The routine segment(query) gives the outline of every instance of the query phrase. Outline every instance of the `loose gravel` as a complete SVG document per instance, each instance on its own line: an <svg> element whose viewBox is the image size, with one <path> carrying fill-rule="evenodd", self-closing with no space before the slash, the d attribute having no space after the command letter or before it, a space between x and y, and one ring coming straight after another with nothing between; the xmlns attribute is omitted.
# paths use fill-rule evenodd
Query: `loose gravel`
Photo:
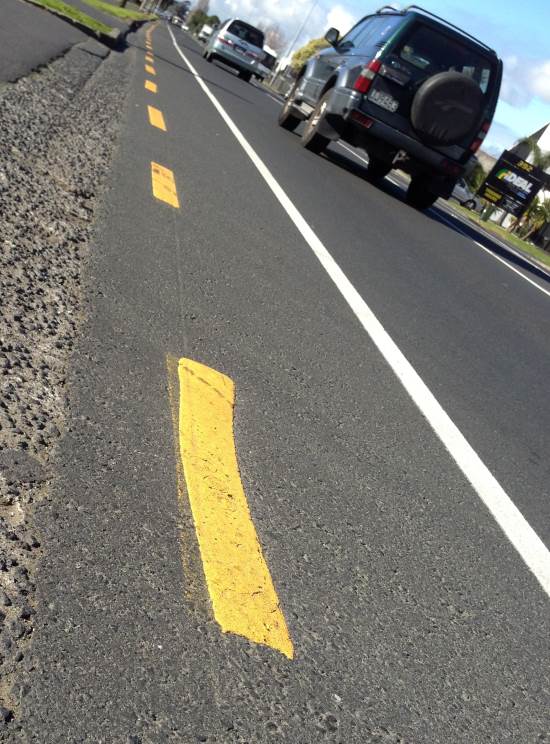
<svg viewBox="0 0 550 744"><path fill-rule="evenodd" d="M32 683L32 674L22 673L33 632L35 573L42 549L37 525L33 525L33 507L48 496L48 486L52 473L50 464L58 439L63 434L67 405L66 382L71 350L85 311L82 296L82 275L96 212L113 153L129 79L128 54L113 53L106 59L75 46L68 54L40 72L0 88L0 130L3 136L0 151L0 741L15 741L20 734L19 705Z"/></svg>

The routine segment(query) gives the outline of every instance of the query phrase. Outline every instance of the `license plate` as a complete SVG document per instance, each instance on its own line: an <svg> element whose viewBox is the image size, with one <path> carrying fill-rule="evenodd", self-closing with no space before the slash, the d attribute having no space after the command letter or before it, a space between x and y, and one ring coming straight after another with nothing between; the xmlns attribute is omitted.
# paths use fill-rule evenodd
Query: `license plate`
<svg viewBox="0 0 550 744"><path fill-rule="evenodd" d="M246 54L246 49L243 47L236 44L235 43L234 50L241 54Z"/></svg>
<svg viewBox="0 0 550 744"><path fill-rule="evenodd" d="M396 112L399 106L399 102L395 99L389 94L382 91L376 90L372 90L368 95L368 100L387 110L391 112Z"/></svg>

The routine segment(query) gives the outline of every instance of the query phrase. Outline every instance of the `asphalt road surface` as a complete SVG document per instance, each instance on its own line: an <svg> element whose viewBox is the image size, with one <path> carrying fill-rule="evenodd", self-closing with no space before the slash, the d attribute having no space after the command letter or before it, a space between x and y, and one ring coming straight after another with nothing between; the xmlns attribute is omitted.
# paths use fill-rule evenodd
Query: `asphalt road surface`
<svg viewBox="0 0 550 744"><path fill-rule="evenodd" d="M38 579L41 598L32 660L34 681L24 706L30 742L360 742L437 744L488 742L522 744L550 741L548 574L550 537L548 360L550 349L550 285L544 277L452 228L440 207L421 214L404 204L401 187L387 180L379 187L367 183L358 157L336 144L321 158L302 149L298 137L276 126L280 102L220 66L202 60L199 46L182 32L157 25L151 37L153 72L145 70L145 35L131 37L134 73L120 142L88 276L89 314L75 354L70 430L61 444L55 489L42 518L47 549ZM174 359L192 359L228 376L235 385L235 443L243 488L292 644L292 654L223 630L213 614L212 591L195 509L181 477L174 405Z"/></svg>
<svg viewBox="0 0 550 744"><path fill-rule="evenodd" d="M16 80L64 53L75 44L87 40L88 35L55 15L21 0L2 0L0 28L0 82L10 82Z"/></svg>

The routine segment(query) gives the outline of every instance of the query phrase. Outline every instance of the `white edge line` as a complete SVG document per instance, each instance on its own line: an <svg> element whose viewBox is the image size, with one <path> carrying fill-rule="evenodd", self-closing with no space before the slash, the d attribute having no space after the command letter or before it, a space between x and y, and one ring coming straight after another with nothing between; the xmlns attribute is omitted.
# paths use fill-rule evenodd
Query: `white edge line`
<svg viewBox="0 0 550 744"><path fill-rule="evenodd" d="M501 263L510 270L535 287L540 291L550 297L550 291L542 287L536 282L524 274L503 258L497 255L492 251L478 241L474 240L466 233L457 227L454 223L439 214L435 217L442 221L467 238L493 258Z"/></svg>
<svg viewBox="0 0 550 744"><path fill-rule="evenodd" d="M539 582L546 593L550 597L550 552L519 510L445 411L343 272L320 240L222 106L206 85L192 64L178 46L171 29L168 27L174 46L201 87L319 261L382 355L446 448L502 530Z"/></svg>

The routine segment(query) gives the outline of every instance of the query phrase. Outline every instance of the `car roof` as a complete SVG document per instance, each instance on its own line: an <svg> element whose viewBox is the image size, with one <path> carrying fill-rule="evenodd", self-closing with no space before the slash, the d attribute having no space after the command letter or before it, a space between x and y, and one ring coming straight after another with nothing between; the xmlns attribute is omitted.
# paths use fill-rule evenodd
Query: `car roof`
<svg viewBox="0 0 550 744"><path fill-rule="evenodd" d="M497 57L496 52L486 44L477 38L439 16L417 5L410 5L400 11L392 6L384 6L377 11L375 15L399 15L405 18L414 17L418 18L435 28L442 28L456 37L474 44L484 53Z"/></svg>

